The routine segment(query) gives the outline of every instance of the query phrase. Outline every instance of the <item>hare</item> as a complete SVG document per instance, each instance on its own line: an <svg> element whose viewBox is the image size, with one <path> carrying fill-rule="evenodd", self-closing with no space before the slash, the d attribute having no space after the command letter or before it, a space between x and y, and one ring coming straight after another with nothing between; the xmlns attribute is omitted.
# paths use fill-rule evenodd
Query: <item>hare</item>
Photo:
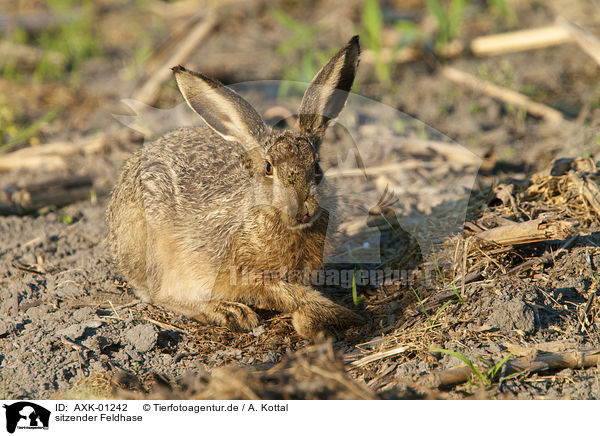
<svg viewBox="0 0 600 436"><path fill-rule="evenodd" d="M311 339L321 330L339 329L360 323L362 318L350 310L329 300L309 284L288 278L284 272L323 269L323 252L330 213L319 205L325 185L318 163L319 146L329 122L337 117L345 105L356 74L360 49L356 35L318 72L303 96L294 128L272 131L253 107L237 93L213 79L178 66L172 68L178 86L186 102L208 125L175 130L147 145L128 160L114 189L107 209L108 239L115 263L141 300L167 308L203 322L225 326L235 330L247 330L258 326L259 318L251 307L291 313L293 326L300 336ZM267 281L261 272L273 272Z"/></svg>

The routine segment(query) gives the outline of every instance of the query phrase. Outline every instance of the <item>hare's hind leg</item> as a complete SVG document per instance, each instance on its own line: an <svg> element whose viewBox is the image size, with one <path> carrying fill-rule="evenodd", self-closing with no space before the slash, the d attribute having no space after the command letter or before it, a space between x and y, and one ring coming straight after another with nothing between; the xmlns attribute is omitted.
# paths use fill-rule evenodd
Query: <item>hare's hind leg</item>
<svg viewBox="0 0 600 436"><path fill-rule="evenodd" d="M149 225L150 244L148 249L152 252L148 259L149 281L153 284L151 292L153 303L183 314L188 317L195 319L203 323L224 326L236 331L249 330L259 325L259 317L250 307L239 302L231 301L235 299L223 293L216 276L211 273L214 268L206 257L196 252L184 251L178 243L173 231L167 227L163 227L159 230L154 230L154 226Z"/></svg>
<svg viewBox="0 0 600 436"><path fill-rule="evenodd" d="M248 306L242 303L227 301L210 300L193 304L179 304L171 302L165 303L157 302L156 304L161 305L175 311L183 314L204 324L209 324L222 326L234 331L248 331L258 326L260 321L258 315Z"/></svg>
<svg viewBox="0 0 600 436"><path fill-rule="evenodd" d="M134 288L136 295L144 301L151 301L147 290L146 257L147 226L142 197L142 190L140 180L140 153L138 152L127 161L121 173L119 180L115 186L108 206L106 216L109 230L108 239L113 258L123 276Z"/></svg>

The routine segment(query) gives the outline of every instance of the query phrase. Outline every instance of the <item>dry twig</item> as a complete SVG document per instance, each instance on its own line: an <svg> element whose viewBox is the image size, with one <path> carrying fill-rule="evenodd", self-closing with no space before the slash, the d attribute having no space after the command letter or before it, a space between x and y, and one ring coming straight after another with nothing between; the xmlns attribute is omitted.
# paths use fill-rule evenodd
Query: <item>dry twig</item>
<svg viewBox="0 0 600 436"><path fill-rule="evenodd" d="M197 47L211 32L217 22L215 15L209 14L198 22L196 25L178 45L172 55L159 67L151 75L136 93L134 98L148 104L153 104L157 97L160 87L171 75L171 68L185 62Z"/></svg>
<svg viewBox="0 0 600 436"><path fill-rule="evenodd" d="M538 219L525 222L502 226L481 232L475 235L480 239L501 245L512 245L532 243L556 239L563 239L571 233L572 225L566 221L551 221L538 218Z"/></svg>
<svg viewBox="0 0 600 436"><path fill-rule="evenodd" d="M60 207L71 203L89 198L91 187L92 189L92 180L90 176L84 175L52 180L20 187L16 186L0 189L0 215L12 215L10 214L22 215L34 212L44 207L53 206Z"/></svg>
<svg viewBox="0 0 600 436"><path fill-rule="evenodd" d="M504 88L481 79L471 74L461 71L449 66L445 66L441 71L444 77L456 84L497 99L505 103L515 105L536 116L541 117L553 123L559 123L565 121L562 113L546 105L533 101L524 95L512 90Z"/></svg>
<svg viewBox="0 0 600 436"><path fill-rule="evenodd" d="M503 370L504 377L518 373L526 373L557 370L568 368L576 369L579 368L585 368L600 364L600 349L581 351L574 351L562 353L548 353L533 349L526 355L528 356L515 358L506 362L504 372ZM446 388L466 382L473 374L471 369L466 365L449 369L432 375L430 381L433 386L441 388Z"/></svg>
<svg viewBox="0 0 600 436"><path fill-rule="evenodd" d="M477 56L488 56L543 48L561 44L572 41L571 33L561 25L557 24L538 28L515 31L492 35L478 37L472 40L470 47L473 54Z"/></svg>

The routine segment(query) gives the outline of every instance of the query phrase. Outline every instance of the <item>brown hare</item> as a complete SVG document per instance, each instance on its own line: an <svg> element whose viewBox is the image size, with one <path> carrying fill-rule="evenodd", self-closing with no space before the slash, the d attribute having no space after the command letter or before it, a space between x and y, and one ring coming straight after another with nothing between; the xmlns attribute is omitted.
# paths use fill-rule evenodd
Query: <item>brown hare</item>
<svg viewBox="0 0 600 436"><path fill-rule="evenodd" d="M114 189L108 208L109 242L114 259L124 277L142 300L176 311L198 320L239 330L253 329L260 319L251 307L292 313L293 326L302 337L312 338L321 330L339 329L362 322L360 316L325 297L308 283L290 278L285 272L323 269L323 255L327 226L333 225L320 200L327 190L318 163L319 146L328 124L341 113L353 83L358 65L359 43L356 35L319 71L304 94L294 129L272 131L253 107L238 94L213 79L178 66L173 68L176 81L185 101L208 125L176 130L145 146L128 160Z"/></svg>

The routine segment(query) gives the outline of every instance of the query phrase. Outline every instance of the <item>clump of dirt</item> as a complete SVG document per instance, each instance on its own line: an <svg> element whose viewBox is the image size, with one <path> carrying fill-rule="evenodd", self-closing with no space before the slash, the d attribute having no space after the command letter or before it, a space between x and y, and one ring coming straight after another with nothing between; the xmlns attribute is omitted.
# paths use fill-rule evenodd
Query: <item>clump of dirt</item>
<svg viewBox="0 0 600 436"><path fill-rule="evenodd" d="M268 369L259 369L247 366L226 366L208 373L190 373L178 380L171 381L157 376L147 395L140 396L126 390L116 390L115 395L127 398L178 399L190 399L211 400L229 398L252 400L263 399L291 400L300 399L336 399L340 400L355 399L376 399L377 395L372 390L348 377L339 353L335 351L330 341L325 341L318 345L314 345L284 356L278 364Z"/></svg>

